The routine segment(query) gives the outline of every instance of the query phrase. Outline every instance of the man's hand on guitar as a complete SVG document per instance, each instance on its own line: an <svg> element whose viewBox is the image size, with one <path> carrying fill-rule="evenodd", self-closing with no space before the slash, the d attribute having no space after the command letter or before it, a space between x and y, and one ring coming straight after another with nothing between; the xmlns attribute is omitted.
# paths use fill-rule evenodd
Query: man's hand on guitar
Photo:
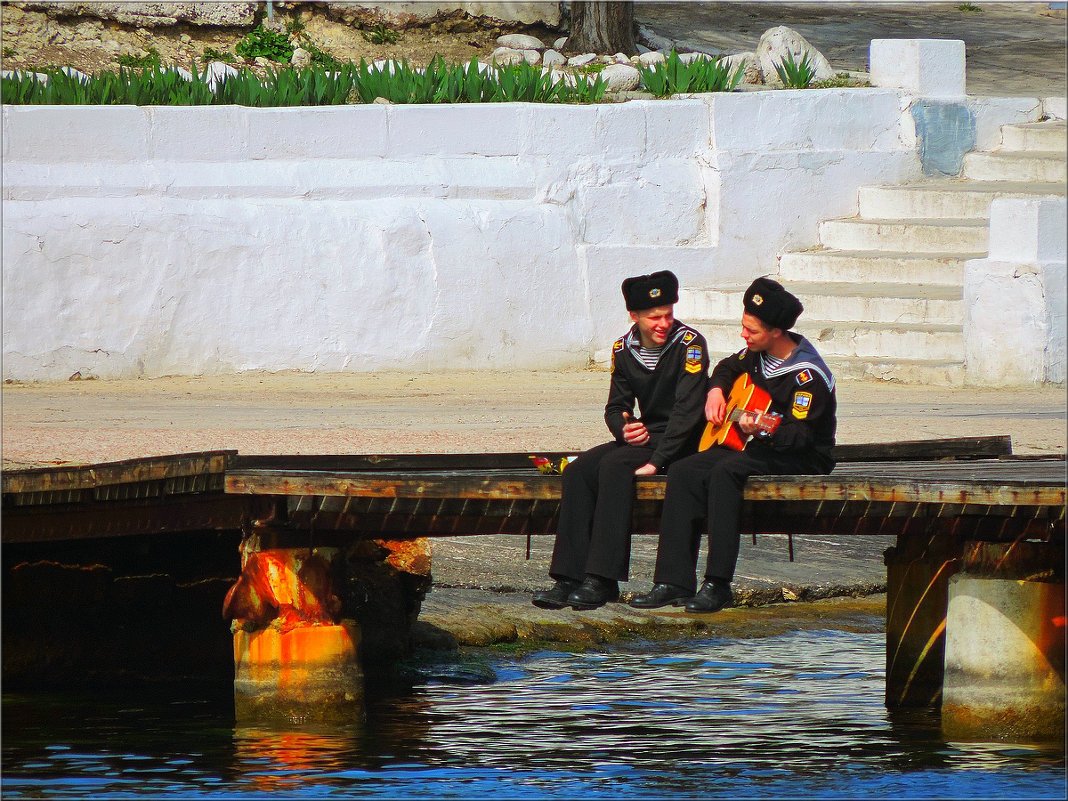
<svg viewBox="0 0 1068 801"><path fill-rule="evenodd" d="M726 400L722 390L716 387L709 392L706 400L705 409L705 418L715 426L718 426L723 423L726 413Z"/></svg>
<svg viewBox="0 0 1068 801"><path fill-rule="evenodd" d="M737 424L740 430L747 435L754 435L763 429L758 423L759 415L754 412L745 412L739 419Z"/></svg>
<svg viewBox="0 0 1068 801"><path fill-rule="evenodd" d="M623 436L627 444L638 446L646 444L649 440L650 436L643 422L630 420L630 414L623 411L623 418L625 422L623 429Z"/></svg>

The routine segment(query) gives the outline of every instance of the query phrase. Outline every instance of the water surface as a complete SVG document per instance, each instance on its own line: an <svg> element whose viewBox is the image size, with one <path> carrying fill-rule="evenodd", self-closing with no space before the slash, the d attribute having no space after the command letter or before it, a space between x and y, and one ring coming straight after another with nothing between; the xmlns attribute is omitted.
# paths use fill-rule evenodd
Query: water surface
<svg viewBox="0 0 1068 801"><path fill-rule="evenodd" d="M520 658L441 659L414 664L411 687L369 701L366 718L341 727L284 731L234 725L228 691L125 695L6 694L3 707L3 798L261 798L384 798L437 796L447 798L704 798L710 796L851 798L866 795L906 798L1065 798L1065 755L1061 745L945 742L936 715L925 711L890 717L883 704L884 635L818 629L765 638L645 642L579 654L547 651Z"/></svg>

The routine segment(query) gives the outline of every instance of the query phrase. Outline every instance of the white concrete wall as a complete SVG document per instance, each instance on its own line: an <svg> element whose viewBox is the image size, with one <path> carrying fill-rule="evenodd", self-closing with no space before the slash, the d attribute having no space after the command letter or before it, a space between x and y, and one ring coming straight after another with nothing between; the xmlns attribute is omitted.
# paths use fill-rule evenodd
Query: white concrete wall
<svg viewBox="0 0 1068 801"><path fill-rule="evenodd" d="M561 107L539 105L361 106L303 109L116 107L3 107L4 229L3 256L4 378L62 381L76 371L104 378L267 370L337 370L578 367L607 358L607 347L628 325L618 286L626 275L670 267L687 286L718 286L775 271L778 252L815 244L818 221L855 212L858 185L902 181L918 173L915 151L900 136L901 99L896 89L751 92L691 99Z"/></svg>
<svg viewBox="0 0 1068 801"><path fill-rule="evenodd" d="M1068 210L1064 197L1030 199L995 199L991 205L989 257L968 261L965 267L965 344L966 376L969 383L998 386L1041 383L1064 383L1066 352L1066 256L1066 221Z"/></svg>

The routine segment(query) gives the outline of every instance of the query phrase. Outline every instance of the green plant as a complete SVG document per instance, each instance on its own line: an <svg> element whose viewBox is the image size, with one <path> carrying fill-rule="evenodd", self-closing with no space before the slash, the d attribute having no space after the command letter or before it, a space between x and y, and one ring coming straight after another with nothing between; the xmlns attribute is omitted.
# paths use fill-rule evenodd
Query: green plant
<svg viewBox="0 0 1068 801"><path fill-rule="evenodd" d="M812 88L839 88L857 86L859 82L844 73L838 73L832 78L812 83Z"/></svg>
<svg viewBox="0 0 1068 801"><path fill-rule="evenodd" d="M400 32L392 29L383 24L379 24L362 33L363 38L370 43L375 44L392 44L398 41L401 37Z"/></svg>
<svg viewBox="0 0 1068 801"><path fill-rule="evenodd" d="M236 60L234 54L226 50L219 50L213 47L206 47L201 57L201 62L205 65L213 61L218 61L226 63L231 63Z"/></svg>
<svg viewBox="0 0 1068 801"><path fill-rule="evenodd" d="M118 64L123 67L147 69L159 67L161 63L161 57L157 49L153 47L148 49L144 55L138 56L131 54L124 54L119 56L118 60Z"/></svg>
<svg viewBox="0 0 1068 801"><path fill-rule="evenodd" d="M809 53L805 52L800 62L796 62L792 52L788 52L780 64L774 65L777 75L785 88L807 88L815 75L815 65L811 62Z"/></svg>
<svg viewBox="0 0 1068 801"><path fill-rule="evenodd" d="M960 11L965 12L980 12L983 10L978 6L970 2L960 3L956 8Z"/></svg>
<svg viewBox="0 0 1068 801"><path fill-rule="evenodd" d="M236 54L244 58L251 59L263 57L272 61L288 63L292 56L294 49L286 34L266 29L261 24L247 34L235 47Z"/></svg>
<svg viewBox="0 0 1068 801"><path fill-rule="evenodd" d="M306 27L302 19L298 16L286 20L285 26L286 32L290 37L295 35L299 36L304 34Z"/></svg>
<svg viewBox="0 0 1068 801"><path fill-rule="evenodd" d="M353 65L348 64L337 70L329 70L315 66L297 70L286 68L278 70L268 68L263 79L246 69L242 70L236 75L224 78L216 88L214 102L218 104L230 104L255 107L304 106L340 105L347 103L355 81Z"/></svg>
<svg viewBox="0 0 1068 801"><path fill-rule="evenodd" d="M731 91L736 88L743 76L743 68L741 64L732 71L728 63L718 58L699 57L688 63L682 61L677 52L672 50L664 61L649 67L639 68L645 89L657 97L666 97L674 94L708 92Z"/></svg>
<svg viewBox="0 0 1068 801"><path fill-rule="evenodd" d="M194 70L194 80L187 80L175 71L154 67L142 70L121 67L116 71L103 71L95 74L85 81L78 77L68 75L59 69L52 68L43 72L47 80L39 80L32 73L13 78L2 78L2 102L6 104L81 105L206 105L214 102L213 93Z"/></svg>
<svg viewBox="0 0 1068 801"><path fill-rule="evenodd" d="M4 46L2 50L2 54L3 58L11 58L15 56L16 52L14 48L9 46Z"/></svg>

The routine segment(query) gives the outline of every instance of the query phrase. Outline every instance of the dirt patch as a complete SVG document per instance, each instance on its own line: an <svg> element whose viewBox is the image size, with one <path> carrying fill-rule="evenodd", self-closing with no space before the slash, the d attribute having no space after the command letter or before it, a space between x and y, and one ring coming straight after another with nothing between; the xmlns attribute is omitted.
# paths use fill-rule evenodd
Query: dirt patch
<svg viewBox="0 0 1068 801"><path fill-rule="evenodd" d="M214 54L225 54L234 66L258 69L252 60L236 56L236 48L252 27L206 27L181 23L157 28L138 27L115 21L80 17L52 17L41 11L25 10L5 3L2 7L3 69L42 69L67 65L86 73L118 69L121 59L142 58L157 52L162 64L189 68L195 64L199 69ZM561 34L543 26L522 26L456 13L420 26L379 28L372 17L346 22L314 7L274 13L274 24L300 41L309 41L329 56L340 61L403 59L422 67L438 54L451 62L466 62L473 58L488 60L500 35L520 31L537 36L549 44Z"/></svg>

